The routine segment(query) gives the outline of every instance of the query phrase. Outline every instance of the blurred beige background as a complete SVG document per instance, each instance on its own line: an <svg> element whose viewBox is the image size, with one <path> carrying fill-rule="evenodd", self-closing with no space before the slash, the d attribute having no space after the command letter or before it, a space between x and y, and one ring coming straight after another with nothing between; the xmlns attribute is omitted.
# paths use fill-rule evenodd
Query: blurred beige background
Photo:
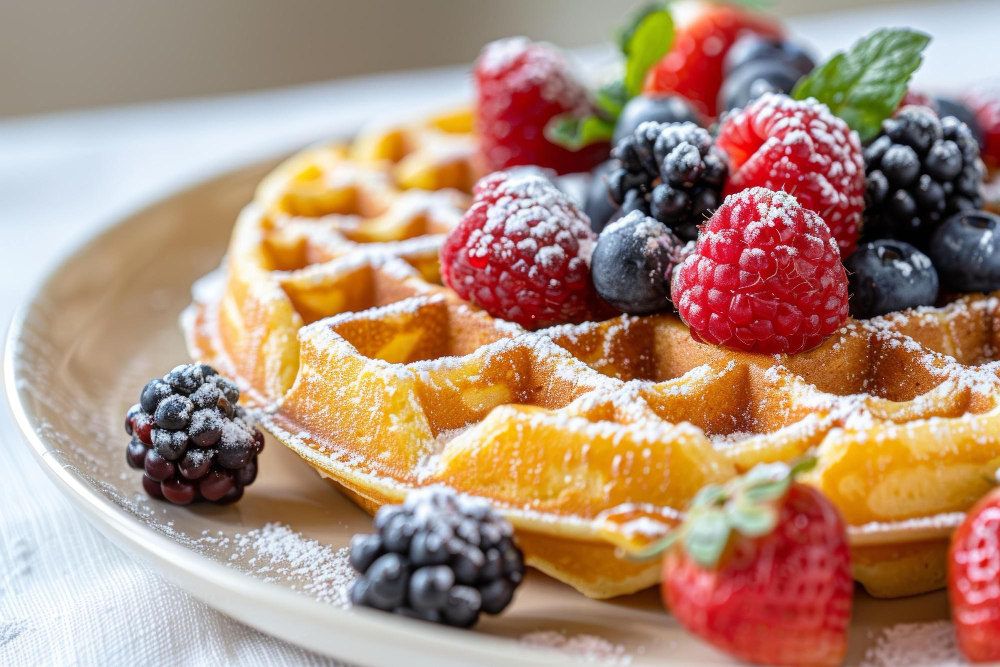
<svg viewBox="0 0 1000 667"><path fill-rule="evenodd" d="M203 0L0 0L0 117L251 90L382 71L471 62L485 41L521 33L571 48L605 42L609 30L630 8L643 4L641 0ZM771 11L790 16L883 3L891 0L775 0Z"/></svg>

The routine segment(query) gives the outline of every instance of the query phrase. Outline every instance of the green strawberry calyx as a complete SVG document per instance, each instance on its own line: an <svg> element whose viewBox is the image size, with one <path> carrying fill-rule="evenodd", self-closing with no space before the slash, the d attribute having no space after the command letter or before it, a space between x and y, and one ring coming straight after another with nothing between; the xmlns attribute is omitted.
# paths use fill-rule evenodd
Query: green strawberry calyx
<svg viewBox="0 0 1000 667"><path fill-rule="evenodd" d="M653 558L674 547L682 548L696 563L709 570L717 566L734 531L747 538L762 537L771 533L777 525L781 505L796 477L816 465L816 458L809 456L791 465L779 462L758 465L742 476L734 478L724 485L714 484L704 487L694 496L685 513L684 521L665 538L640 551L630 554L633 558L642 560Z"/></svg>

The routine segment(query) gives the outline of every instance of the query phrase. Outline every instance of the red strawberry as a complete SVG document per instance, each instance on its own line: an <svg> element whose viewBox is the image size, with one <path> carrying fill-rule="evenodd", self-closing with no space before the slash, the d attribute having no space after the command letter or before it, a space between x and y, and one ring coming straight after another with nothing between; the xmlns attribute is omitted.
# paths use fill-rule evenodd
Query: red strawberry
<svg viewBox="0 0 1000 667"><path fill-rule="evenodd" d="M971 662L989 662L1000 661L1000 488L990 493L974 506L953 536L949 556L949 592L953 618L960 650Z"/></svg>
<svg viewBox="0 0 1000 667"><path fill-rule="evenodd" d="M856 246L864 203L865 171L859 137L843 120L832 115L827 107L813 99L798 101L785 95L765 94L743 109L726 117L719 130L717 145L730 155L730 174L724 194L737 193L747 188L758 187L784 191L794 195L801 205L818 213L837 240L842 256L847 257Z"/></svg>
<svg viewBox="0 0 1000 667"><path fill-rule="evenodd" d="M993 169L1000 167L1000 81L990 81L982 84L971 89L960 99L974 114L982 132L982 157L987 166Z"/></svg>
<svg viewBox="0 0 1000 667"><path fill-rule="evenodd" d="M723 62L730 47L742 36L750 32L772 37L781 37L783 32L780 26L772 20L760 14L750 13L732 6L718 5L709 7L684 28L678 31L671 49L646 75L644 93L652 95L678 94L688 99L704 114L714 117L717 113L717 99L723 79Z"/></svg>
<svg viewBox="0 0 1000 667"><path fill-rule="evenodd" d="M492 315L532 328L582 320L596 301L590 278L589 261L596 239L587 219L576 204L544 177L526 170L493 173L481 179L474 189L474 201L457 226L448 234L439 254L443 281L462 298L472 302Z"/></svg>
<svg viewBox="0 0 1000 667"><path fill-rule="evenodd" d="M781 464L761 465L724 486L708 486L696 496L681 527L672 535L673 543L664 560L663 597L671 612L684 627L716 647L740 659L757 664L784 665L836 665L845 655L854 588L845 526L836 508L816 489L793 481L796 470Z"/></svg>
<svg viewBox="0 0 1000 667"><path fill-rule="evenodd" d="M486 171L495 171L521 165L535 165L555 170L559 174L587 171L607 157L610 147L608 143L591 144L575 152L550 143L544 134L545 125L555 116L565 113L585 114L591 111L586 89L573 75L563 54L554 47L520 37L496 41L487 45L479 56L474 69L477 91L477 128L480 138L480 159Z"/></svg>

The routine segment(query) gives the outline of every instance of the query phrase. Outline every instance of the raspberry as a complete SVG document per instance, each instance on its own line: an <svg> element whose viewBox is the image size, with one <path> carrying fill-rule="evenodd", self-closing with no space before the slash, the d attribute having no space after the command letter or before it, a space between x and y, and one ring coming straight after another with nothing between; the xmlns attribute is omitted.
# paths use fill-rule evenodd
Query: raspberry
<svg viewBox="0 0 1000 667"><path fill-rule="evenodd" d="M731 6L720 5L706 10L677 34L671 50L648 71L644 86L644 92L652 95L679 94L693 103L701 113L711 116L717 115L717 101L723 78L723 64L729 48L741 37L748 34L758 34L768 37L778 38L782 36L781 28L763 15L749 13Z"/></svg>
<svg viewBox="0 0 1000 667"><path fill-rule="evenodd" d="M564 56L552 46L520 37L492 42L484 48L474 68L477 90L477 127L480 137L480 158L486 170L493 171L519 165L534 165L554 169L558 174L587 171L607 157L610 147L608 143L592 144L575 153L552 143L544 136L544 129L549 120L562 113L584 114L590 111L586 89L573 75Z"/></svg>
<svg viewBox="0 0 1000 667"><path fill-rule="evenodd" d="M475 188L473 204L445 240L440 255L443 281L461 297L472 302L494 316L513 321L530 329L582 319L593 300L589 262L596 238L586 217L572 201L546 178L534 173L497 172L481 179Z"/></svg>
<svg viewBox="0 0 1000 667"><path fill-rule="evenodd" d="M995 81L974 87L965 94L961 100L974 114L981 133L982 157L987 166L994 168L1000 166L1000 83Z"/></svg>
<svg viewBox="0 0 1000 667"><path fill-rule="evenodd" d="M683 262L672 283L672 299L696 340L750 352L792 354L813 348L842 325L848 314L848 282L835 241L825 223L815 212L801 206L792 195L754 187L728 197L706 225L693 253Z"/></svg>
<svg viewBox="0 0 1000 667"><path fill-rule="evenodd" d="M724 193L729 195L754 186L785 191L794 195L801 205L818 213L827 224L845 258L855 249L859 231L859 223L864 206L865 170L859 138L842 119L834 117L826 106L813 99L798 101L781 94L765 94L740 111L726 117L720 128L716 144L730 155L730 176Z"/></svg>

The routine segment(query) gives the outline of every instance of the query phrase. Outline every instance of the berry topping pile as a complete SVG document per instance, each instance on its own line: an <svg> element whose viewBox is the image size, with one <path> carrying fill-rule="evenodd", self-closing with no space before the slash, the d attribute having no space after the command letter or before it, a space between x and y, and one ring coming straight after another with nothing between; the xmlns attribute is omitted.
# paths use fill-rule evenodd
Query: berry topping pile
<svg viewBox="0 0 1000 667"><path fill-rule="evenodd" d="M583 319L592 303L589 260L596 238L586 217L573 202L547 179L536 174L497 172L483 179L476 185L473 204L448 236L440 252L442 278L458 295L482 308L492 315L532 328Z"/></svg>
<svg viewBox="0 0 1000 667"><path fill-rule="evenodd" d="M608 173L606 178L610 199L621 207L622 212L641 211L664 223L683 239L692 241L697 235L697 226L720 204L722 187L727 173L726 156L714 146L711 135L704 129L692 123L665 123L645 122L618 143L612 154L619 166Z"/></svg>
<svg viewBox="0 0 1000 667"><path fill-rule="evenodd" d="M374 523L377 533L356 535L351 541L350 562L360 574L351 592L353 603L459 627L469 627L475 624L481 612L497 614L507 607L524 575L523 555L513 541L513 526L485 502L441 487L431 487L411 492L403 505L385 505L375 515Z"/></svg>
<svg viewBox="0 0 1000 667"><path fill-rule="evenodd" d="M984 173L977 142L968 127L956 118L948 116L939 119L933 111L924 106L907 106L882 123L882 133L864 151L866 174L866 209L864 219L865 235L871 237L893 237L923 246L944 217L959 211L979 208L983 203L981 189Z"/></svg>
<svg viewBox="0 0 1000 667"><path fill-rule="evenodd" d="M672 548L665 554L662 589L665 603L680 624L711 644L747 662L772 665L835 665L844 660L854 587L845 525L836 507L816 489L792 480L795 472L783 464L760 465L723 487L711 485L701 490L688 508L683 526L671 536Z"/></svg>
<svg viewBox="0 0 1000 667"><path fill-rule="evenodd" d="M665 310L670 307L670 285L673 269L682 262L685 252L685 244L660 222L637 211L633 211L610 225L601 233L593 254L592 263L594 286L600 296L613 307L630 314L646 314Z"/></svg>
<svg viewBox="0 0 1000 667"><path fill-rule="evenodd" d="M861 149L858 137L843 120L832 115L826 106L813 100L796 100L784 95L765 94L743 109L725 118L720 127L716 144L729 154L731 173L724 192L729 195L754 187L785 191L794 195L802 206L818 213L829 228L845 257L852 252L856 244L864 201L865 175Z"/></svg>
<svg viewBox="0 0 1000 667"><path fill-rule="evenodd" d="M723 78L723 67L728 51L739 38L747 34L756 34L777 38L781 36L781 28L769 18L734 7L720 4L707 9L676 34L671 50L646 75L644 92L652 95L675 94L685 97L702 113L709 116L717 115L717 101Z"/></svg>
<svg viewBox="0 0 1000 667"><path fill-rule="evenodd" d="M676 273L672 285L673 302L696 340L751 352L792 354L813 348L845 322L848 314L848 282L836 243L821 217L788 194L754 187L728 197L704 227L693 254L689 255Z"/></svg>
<svg viewBox="0 0 1000 667"><path fill-rule="evenodd" d="M544 127L555 116L565 113L585 113L589 108L586 89L574 77L563 54L551 45L531 42L525 38L519 37L492 42L485 47L476 63L474 72L477 92L477 128L480 135L480 157L487 170L499 170L518 165L534 165L554 169L558 174L585 171L607 157L609 144L597 143L575 152L551 143L544 135Z"/></svg>
<svg viewBox="0 0 1000 667"><path fill-rule="evenodd" d="M952 215L939 227L929 245L929 253L940 275L943 284L951 290L959 292L988 292L1000 290L1000 216L986 211L967 211Z"/></svg>
<svg viewBox="0 0 1000 667"><path fill-rule="evenodd" d="M161 379L151 380L142 390L139 403L128 410L125 423L126 431L132 438L127 448L127 462L131 467L144 471L143 487L150 496L181 505L200 499L221 503L230 503L240 499L244 488L255 480L257 473L257 456L264 448L264 436L238 404L240 394L236 386L206 364L179 365Z"/></svg>
<svg viewBox="0 0 1000 667"><path fill-rule="evenodd" d="M864 243L845 260L851 297L850 302L850 314L857 318L868 318L913 307L933 305L937 300L939 288L938 275L929 258L913 246L905 242L896 240L878 240Z"/></svg>

